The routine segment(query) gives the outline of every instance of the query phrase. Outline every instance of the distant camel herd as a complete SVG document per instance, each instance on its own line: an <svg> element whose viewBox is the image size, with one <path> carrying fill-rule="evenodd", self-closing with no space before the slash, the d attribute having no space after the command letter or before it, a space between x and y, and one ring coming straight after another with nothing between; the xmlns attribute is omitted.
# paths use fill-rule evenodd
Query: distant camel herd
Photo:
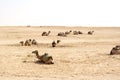
<svg viewBox="0 0 120 80"><path fill-rule="evenodd" d="M57 35L57 36L61 36L65 37L71 33L73 32L73 35L83 34L83 32L79 31L74 31L70 30L70 31L63 32L59 32ZM45 36L50 36L48 35L52 32L51 31L45 32L46 31L42 32L42 34L40 35ZM88 31L88 33L86 34L92 35L94 31Z"/></svg>
<svg viewBox="0 0 120 80"><path fill-rule="evenodd" d="M44 63L47 64L54 64L52 56L49 56L48 53L44 53L43 55L39 55L38 50L33 51L31 52L34 53L39 61ZM23 46L29 46L34 45L38 45L38 42L34 39L29 39L25 41L20 41L20 45ZM75 35L83 34L83 32L79 31L74 31L71 30L69 31L64 32L60 32L56 35L59 36L64 36L64 37L72 33L72 31L74 36ZM120 45L116 45L118 46L113 47L110 53L110 55L115 55L120 54ZM55 40L57 41L53 41L51 44L52 47L56 47L61 41L62 40ZM50 36L48 35L52 32L50 31L46 32L44 32L43 31L42 36ZM93 31L87 31L89 32L86 34L91 35L95 32Z"/></svg>
<svg viewBox="0 0 120 80"><path fill-rule="evenodd" d="M34 45L38 45L37 41L35 39L31 40L33 39L29 39L25 41L20 41L20 45L23 46L29 46Z"/></svg>
<svg viewBox="0 0 120 80"><path fill-rule="evenodd" d="M64 32L59 32L57 35L57 36L61 36L65 37L71 33L72 33L72 30ZM84 33L80 31L73 31L73 35L77 35L82 34ZM88 33L86 34L92 35L94 31L88 31Z"/></svg>

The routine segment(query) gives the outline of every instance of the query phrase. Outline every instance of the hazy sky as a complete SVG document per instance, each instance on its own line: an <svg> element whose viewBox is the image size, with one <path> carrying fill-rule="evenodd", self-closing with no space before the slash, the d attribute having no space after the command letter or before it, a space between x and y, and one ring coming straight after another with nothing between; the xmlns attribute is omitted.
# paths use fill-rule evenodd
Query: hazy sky
<svg viewBox="0 0 120 80"><path fill-rule="evenodd" d="M41 25L50 25L69 26L120 26L120 0L0 0L0 25L36 25L34 26Z"/></svg>

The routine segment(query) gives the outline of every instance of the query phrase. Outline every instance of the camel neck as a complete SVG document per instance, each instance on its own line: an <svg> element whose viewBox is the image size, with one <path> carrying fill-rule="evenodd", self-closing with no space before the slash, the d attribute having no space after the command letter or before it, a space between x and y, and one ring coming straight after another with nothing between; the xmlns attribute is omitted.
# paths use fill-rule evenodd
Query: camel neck
<svg viewBox="0 0 120 80"><path fill-rule="evenodd" d="M38 59L39 57L39 55L37 51L36 55Z"/></svg>

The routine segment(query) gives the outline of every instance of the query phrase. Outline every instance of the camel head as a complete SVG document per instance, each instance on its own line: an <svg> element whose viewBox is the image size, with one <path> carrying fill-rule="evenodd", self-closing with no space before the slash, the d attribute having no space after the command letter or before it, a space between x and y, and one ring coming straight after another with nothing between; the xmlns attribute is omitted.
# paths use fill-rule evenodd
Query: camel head
<svg viewBox="0 0 120 80"><path fill-rule="evenodd" d="M30 42L33 40L29 39L29 43Z"/></svg>
<svg viewBox="0 0 120 80"><path fill-rule="evenodd" d="M38 50L34 50L36 51L32 51L33 54L38 54Z"/></svg>
<svg viewBox="0 0 120 80"><path fill-rule="evenodd" d="M120 50L120 45L117 45L116 48L118 50Z"/></svg>

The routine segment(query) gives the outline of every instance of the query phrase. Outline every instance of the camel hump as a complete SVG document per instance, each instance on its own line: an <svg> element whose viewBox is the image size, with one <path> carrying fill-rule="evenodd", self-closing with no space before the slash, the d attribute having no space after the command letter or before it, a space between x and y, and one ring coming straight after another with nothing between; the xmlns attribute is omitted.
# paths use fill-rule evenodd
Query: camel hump
<svg viewBox="0 0 120 80"><path fill-rule="evenodd" d="M48 61L49 58L48 53L44 53L42 56L42 60L45 62Z"/></svg>

